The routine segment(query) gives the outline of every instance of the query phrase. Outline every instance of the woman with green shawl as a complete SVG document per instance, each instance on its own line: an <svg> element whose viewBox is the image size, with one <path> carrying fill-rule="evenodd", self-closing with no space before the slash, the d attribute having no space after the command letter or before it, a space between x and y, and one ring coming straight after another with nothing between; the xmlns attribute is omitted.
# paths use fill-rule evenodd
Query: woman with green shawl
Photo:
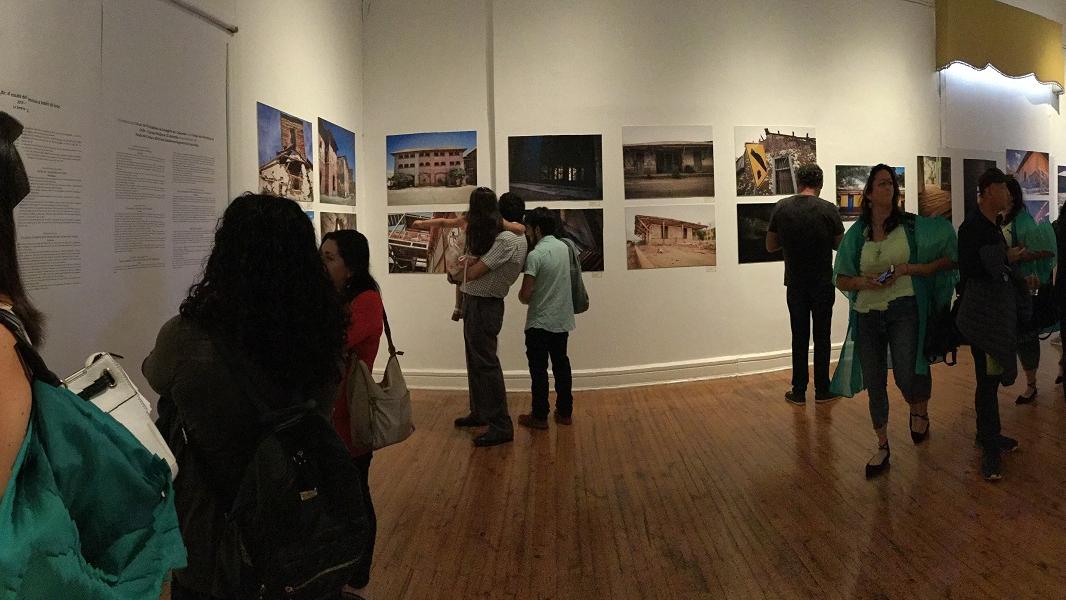
<svg viewBox="0 0 1066 600"><path fill-rule="evenodd" d="M1020 247L1026 250L1019 261L1018 272L1024 276L1033 275L1038 278L1041 286L1045 291L1049 290L1055 258L1055 241L1054 232L1050 224L1045 223L1037 224L1024 203L1022 186L1012 175L1008 179L1007 186L1012 198L1012 206L1004 215L1003 233L1009 247ZM1019 328L1017 353L1026 377L1027 386L1025 394L1019 395L1016 400L1016 404L1030 404L1036 399L1037 393L1036 375L1040 360L1040 331L1035 328Z"/></svg>
<svg viewBox="0 0 1066 600"><path fill-rule="evenodd" d="M910 406L910 432L915 445L925 440L929 430L927 404L931 394L931 381L925 347L925 338L930 315L947 308L957 276L954 266L957 250L954 229L945 219L929 219L906 213L901 205L899 185L894 168L880 164L872 168L863 193L862 215L844 236L834 266L835 285L848 297L850 306L848 332L831 386L833 393L851 397L866 387L873 426L878 440L878 450L865 466L866 478L875 477L888 468L890 456L887 428L889 408L886 373L892 368L895 383Z"/></svg>

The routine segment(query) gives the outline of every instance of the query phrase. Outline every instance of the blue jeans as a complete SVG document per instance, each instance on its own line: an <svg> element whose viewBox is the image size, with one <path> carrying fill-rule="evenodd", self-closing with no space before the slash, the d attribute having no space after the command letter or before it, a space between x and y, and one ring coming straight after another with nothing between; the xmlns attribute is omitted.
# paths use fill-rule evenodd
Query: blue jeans
<svg viewBox="0 0 1066 600"><path fill-rule="evenodd" d="M919 319L916 299L912 295L891 301L886 310L857 314L857 352L860 361L863 379L867 389L871 419L875 430L887 425L889 410L887 387L888 357L891 352L893 375L896 385L908 403L928 401L931 391L931 378L927 375L916 375L915 367L919 345L918 335Z"/></svg>

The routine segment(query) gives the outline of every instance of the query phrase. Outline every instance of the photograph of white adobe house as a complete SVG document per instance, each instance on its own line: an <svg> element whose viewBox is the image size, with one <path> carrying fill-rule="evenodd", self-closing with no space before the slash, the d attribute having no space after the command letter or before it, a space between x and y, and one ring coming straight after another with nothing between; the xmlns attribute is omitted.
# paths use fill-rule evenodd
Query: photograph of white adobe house
<svg viewBox="0 0 1066 600"><path fill-rule="evenodd" d="M433 204L468 204L470 193L476 188L476 131L452 132L421 133L386 136L387 161L387 204L391 206L407 206Z"/></svg>
<svg viewBox="0 0 1066 600"><path fill-rule="evenodd" d="M629 270L686 267L716 267L716 230L714 205L626 207L627 238L627 264Z"/></svg>
<svg viewBox="0 0 1066 600"><path fill-rule="evenodd" d="M713 127L704 126L652 127L622 127L625 196L627 200L637 199L714 197Z"/></svg>
<svg viewBox="0 0 1066 600"><path fill-rule="evenodd" d="M257 103L258 159L260 192L290 198L299 202L314 202L314 191L311 123L303 120L261 103Z"/></svg>

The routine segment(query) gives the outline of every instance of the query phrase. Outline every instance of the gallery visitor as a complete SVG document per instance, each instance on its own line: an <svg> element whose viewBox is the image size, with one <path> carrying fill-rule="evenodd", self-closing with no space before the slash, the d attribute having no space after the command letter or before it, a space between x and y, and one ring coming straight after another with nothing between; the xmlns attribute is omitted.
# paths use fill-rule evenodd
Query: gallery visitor
<svg viewBox="0 0 1066 600"><path fill-rule="evenodd" d="M910 408L909 424L912 440L916 445L925 440L929 431L928 403L931 393L930 360L924 351L929 313L947 308L958 275L954 266L957 248L955 233L950 222L942 218L925 218L904 211L896 172L892 167L880 164L872 168L863 191L861 216L845 235L839 248L834 269L836 285L849 299L849 325L841 356L831 385L834 392L851 397L866 387L871 418L878 442L877 450L865 466L866 478L876 477L890 466L890 451L887 430L889 411L887 380L890 351L893 379Z"/></svg>
<svg viewBox="0 0 1066 600"><path fill-rule="evenodd" d="M569 333L575 329L574 303L572 294L570 249L566 243L556 238L557 220L547 208L539 207L526 214L525 221L529 250L526 259L519 300L528 306L525 328L526 353L531 379L532 404L531 413L518 416L519 424L534 429L548 429L549 397L548 364L550 360L555 383L556 405L554 416L556 423L567 425L572 423L573 404L571 364L567 352Z"/></svg>
<svg viewBox="0 0 1066 600"><path fill-rule="evenodd" d="M227 516L270 415L298 409L312 403L324 421L334 406L340 381L346 314L319 255L313 226L296 202L274 196L245 194L233 200L223 214L201 279L192 286L177 315L163 325L141 370L151 386L160 396L158 425L177 459L180 473L175 486L178 515L189 554L188 568L175 574L172 599L236 597L246 582L240 579L241 551L230 547L234 541L226 534ZM256 408L257 404L271 408L270 414Z"/></svg>
<svg viewBox="0 0 1066 600"><path fill-rule="evenodd" d="M520 198L508 198L504 215L494 193L490 188L480 187L471 192L467 221L467 240L472 255L464 256L463 313L465 351L470 401L468 414L455 420L455 427L488 427L485 432L474 438L474 445L481 447L501 444L513 441L513 424L508 411L502 367L497 352L497 340L502 327L504 311L504 299L522 271L527 245L525 237L502 229L502 218L515 222L521 221L524 207Z"/></svg>
<svg viewBox="0 0 1066 600"><path fill-rule="evenodd" d="M1007 186L1011 199L1011 204L1003 215L1002 231L1008 247L1020 247L1025 249L1017 264L1017 269L1022 276L1035 275L1042 286L1047 286L1045 293L1049 292L1055 263L1054 252L1053 228L1045 224L1038 225L1025 205L1022 187L1015 177L1008 176ZM1052 301L1051 297L1038 298L1027 294L1019 298L1021 313L1033 316L1025 322L1019 322L1017 352L1027 383L1025 392L1016 398L1016 404L1029 404L1035 400L1038 392L1036 378L1040 360L1040 335L1043 329L1034 319L1033 310L1038 308L1038 301Z"/></svg>
<svg viewBox="0 0 1066 600"><path fill-rule="evenodd" d="M185 566L186 554L178 527L168 465L161 458L148 454L138 440L114 419L62 387L36 350L43 341L44 318L27 296L19 267L14 208L30 194L30 181L14 143L23 132L22 124L6 113L0 111L0 598L159 598L168 571ZM63 344L63 331L53 331L53 344Z"/></svg>
<svg viewBox="0 0 1066 600"><path fill-rule="evenodd" d="M808 359L813 319L814 371L815 402L827 402L837 397L829 390L830 339L832 312L836 294L833 285L832 271L833 251L840 245L844 230L837 206L819 197L823 184L823 171L815 164L800 166L796 174L799 194L777 201L771 213L765 244L768 252L782 252L785 264L784 282L792 336L792 388L785 393L786 400L800 406L805 405L805 395L809 380Z"/></svg>
<svg viewBox="0 0 1066 600"><path fill-rule="evenodd" d="M359 440L353 439L347 385L348 378L356 361L363 361L372 373L384 327L384 309L378 285L369 270L370 253L368 240L363 234L354 230L338 230L324 235L320 252L330 278L348 308L348 324L345 335L344 351L345 357L345 374L333 410L333 425L352 455L361 477L364 504L368 512L370 529L366 551L359 563L356 573L344 591L355 596L368 585L377 530L376 516L369 488L369 466L374 455L368 439ZM367 404L361 414L369 415L371 409Z"/></svg>
<svg viewBox="0 0 1066 600"><path fill-rule="evenodd" d="M1018 307L1025 302L1028 291L1038 288L1039 280L1035 275L1022 276L1017 264L1025 253L1025 247L1008 245L1001 226L1002 213L1011 207L1012 199L1007 185L1008 177L996 167L985 172L979 179L978 210L972 212L959 229L960 304L956 323L961 334L970 345L974 360L975 378L975 403L977 440L982 452L980 471L985 480L993 481L1001 479L1001 455L1015 450L1019 443L1012 438L1002 435L998 407L998 389L1000 385L1011 385L1017 377Z"/></svg>

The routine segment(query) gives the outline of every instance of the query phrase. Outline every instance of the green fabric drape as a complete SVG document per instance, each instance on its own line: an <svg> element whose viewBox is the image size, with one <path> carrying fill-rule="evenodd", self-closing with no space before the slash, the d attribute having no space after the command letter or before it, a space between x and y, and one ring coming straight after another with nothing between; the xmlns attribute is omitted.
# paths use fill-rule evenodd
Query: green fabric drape
<svg viewBox="0 0 1066 600"><path fill-rule="evenodd" d="M947 256L953 263L957 262L957 236L951 223L942 217L930 218L904 213L900 226L905 228L910 248L910 264L928 263ZM955 268L941 271L929 277L912 276L919 317L919 341L915 369L918 374L928 374L929 363L923 352L926 329L930 311L949 309L959 272ZM849 301L848 329L830 388L834 394L851 397L865 389L858 355L855 345L857 341L857 313L854 309L857 292L843 292ZM834 266L834 285L839 275L852 276L862 275L859 269L861 253L866 240L867 223L861 217L846 233L838 250Z"/></svg>
<svg viewBox="0 0 1066 600"><path fill-rule="evenodd" d="M1056 263L1055 255L1057 247L1056 237L1053 226L1049 222L1036 223L1030 213L1026 210L1021 210L1007 227L1011 227L1015 245L1024 247L1031 251L1037 252L1050 251L1051 257L1022 263L1016 266L1018 271L1022 276L1037 275L1043 285L1051 282L1052 273Z"/></svg>
<svg viewBox="0 0 1066 600"><path fill-rule="evenodd" d="M91 404L64 390L36 381L33 385L33 403L29 426L0 506L0 597L6 599L137 600L158 598L167 572L186 565L186 554L178 526L169 469L165 461L151 454L120 424Z"/></svg>

